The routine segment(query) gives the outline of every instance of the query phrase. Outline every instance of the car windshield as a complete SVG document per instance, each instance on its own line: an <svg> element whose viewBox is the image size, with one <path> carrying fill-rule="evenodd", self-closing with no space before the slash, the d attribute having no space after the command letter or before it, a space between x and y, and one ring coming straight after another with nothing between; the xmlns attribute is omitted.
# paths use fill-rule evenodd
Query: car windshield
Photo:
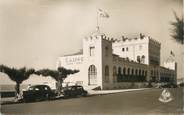
<svg viewBox="0 0 184 115"><path fill-rule="evenodd" d="M82 89L82 87L77 87L77 89Z"/></svg>
<svg viewBox="0 0 184 115"><path fill-rule="evenodd" d="M29 90L33 90L33 87L29 87L28 91Z"/></svg>
<svg viewBox="0 0 184 115"><path fill-rule="evenodd" d="M28 90L37 90L35 91L44 90L49 90L49 87L45 86L32 86L31 88L30 86Z"/></svg>
<svg viewBox="0 0 184 115"><path fill-rule="evenodd" d="M83 87L81 86L67 86L69 87L64 87L65 90L73 90L78 89L76 90L83 89Z"/></svg>

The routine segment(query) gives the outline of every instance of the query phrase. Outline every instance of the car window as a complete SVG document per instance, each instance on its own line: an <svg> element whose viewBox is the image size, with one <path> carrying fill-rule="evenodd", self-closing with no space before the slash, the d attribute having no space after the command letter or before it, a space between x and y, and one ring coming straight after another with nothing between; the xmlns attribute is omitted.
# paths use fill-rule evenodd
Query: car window
<svg viewBox="0 0 184 115"><path fill-rule="evenodd" d="M76 88L81 90L82 88L83 87L78 87Z"/></svg>
<svg viewBox="0 0 184 115"><path fill-rule="evenodd" d="M75 90L75 86L74 88L73 86L71 90Z"/></svg>
<svg viewBox="0 0 184 115"><path fill-rule="evenodd" d="M33 87L31 87L27 90L33 90Z"/></svg>
<svg viewBox="0 0 184 115"><path fill-rule="evenodd" d="M44 87L44 90L48 90L48 87Z"/></svg>
<svg viewBox="0 0 184 115"><path fill-rule="evenodd" d="M68 90L71 90L73 88L69 87L68 86Z"/></svg>
<svg viewBox="0 0 184 115"><path fill-rule="evenodd" d="M39 88L35 88L36 91L39 91Z"/></svg>

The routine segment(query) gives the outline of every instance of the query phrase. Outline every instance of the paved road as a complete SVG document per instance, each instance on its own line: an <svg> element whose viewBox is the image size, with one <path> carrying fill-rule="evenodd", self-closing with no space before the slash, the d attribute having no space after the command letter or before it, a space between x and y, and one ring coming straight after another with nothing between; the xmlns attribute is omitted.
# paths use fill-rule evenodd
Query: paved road
<svg viewBox="0 0 184 115"><path fill-rule="evenodd" d="M9 105L2 105L1 112L7 114L44 114L46 113L50 115L50 114L67 115L101 115L134 115L144 115L142 114L148 115L165 114L167 115L168 113L173 114L183 114L180 112L181 104L182 104L181 97L182 99L181 89L177 88L178 89L170 89L173 95L174 99L174 100L168 103L162 103L158 101L158 97L159 97L162 90L160 89L149 89L142 91L125 92L114 94L103 95L99 96L95 96L76 98L68 99L64 99L49 101L38 102L30 103L13 104Z"/></svg>

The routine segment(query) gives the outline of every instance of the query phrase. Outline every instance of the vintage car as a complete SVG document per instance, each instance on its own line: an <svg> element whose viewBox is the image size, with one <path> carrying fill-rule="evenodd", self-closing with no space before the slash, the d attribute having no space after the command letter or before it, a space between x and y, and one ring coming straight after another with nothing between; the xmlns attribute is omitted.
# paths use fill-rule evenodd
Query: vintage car
<svg viewBox="0 0 184 115"><path fill-rule="evenodd" d="M83 87L79 85L74 85L76 86L68 86L64 88L63 89L63 94L65 97L69 97L82 96L87 96L88 92L86 90L85 91Z"/></svg>
<svg viewBox="0 0 184 115"><path fill-rule="evenodd" d="M156 86L156 88L177 88L178 86L176 84L172 83L157 83Z"/></svg>
<svg viewBox="0 0 184 115"><path fill-rule="evenodd" d="M48 85L33 85L35 86L30 86L27 90L22 92L22 95L23 101L27 102L31 101L46 100L47 100L55 98L56 95L51 89Z"/></svg>

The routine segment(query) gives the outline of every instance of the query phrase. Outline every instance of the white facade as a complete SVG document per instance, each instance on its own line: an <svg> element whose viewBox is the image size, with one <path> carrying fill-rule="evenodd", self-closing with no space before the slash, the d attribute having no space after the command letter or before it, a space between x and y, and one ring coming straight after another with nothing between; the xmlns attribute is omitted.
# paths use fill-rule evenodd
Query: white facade
<svg viewBox="0 0 184 115"><path fill-rule="evenodd" d="M119 40L115 40L113 44L113 53L119 55L120 57L127 58L131 60L133 60L139 63L147 64L160 65L160 43L149 37L145 36L141 34L140 33L140 38L133 38L133 39L121 37L123 38Z"/></svg>
<svg viewBox="0 0 184 115"><path fill-rule="evenodd" d="M123 38L120 40L116 40L107 38L104 34L96 33L86 38L83 39L83 49L81 52L71 55L59 57L57 63L57 67L61 66L70 69L76 69L81 71L77 73L66 78L64 82L69 83L75 83L80 84L84 86L91 87L98 87L102 89L108 89L123 88L127 86L138 85L143 88L145 82L151 81L155 82L160 80L163 78L162 71L169 74L163 75L170 80L168 82L175 77L175 71L173 70L167 69L163 67L160 67L160 43L150 38L140 34L140 38L129 39L127 38Z"/></svg>

